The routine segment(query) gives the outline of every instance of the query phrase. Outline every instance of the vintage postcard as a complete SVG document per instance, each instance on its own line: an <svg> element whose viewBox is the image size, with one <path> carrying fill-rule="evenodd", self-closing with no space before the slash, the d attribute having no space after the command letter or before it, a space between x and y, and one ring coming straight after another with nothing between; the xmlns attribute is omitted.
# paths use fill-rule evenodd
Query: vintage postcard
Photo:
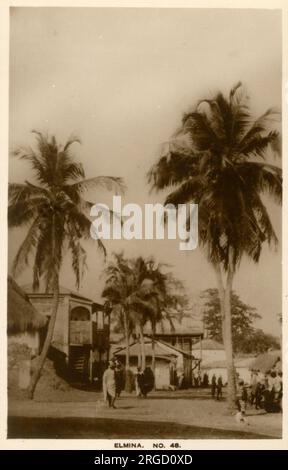
<svg viewBox="0 0 288 470"><path fill-rule="evenodd" d="M53 448L77 447L79 439L88 448L136 449L155 448L169 450L222 447L285 447L285 339L285 263L283 191L286 120L285 102L287 13L283 3L261 2L250 4L210 2L163 3L77 3L40 2L9 2L0 9L4 27L0 46L7 55L1 73L7 112L3 120L2 187L3 233L7 224L7 239L3 239L2 284L3 306L3 381L2 446L9 448L42 448L54 441Z"/></svg>

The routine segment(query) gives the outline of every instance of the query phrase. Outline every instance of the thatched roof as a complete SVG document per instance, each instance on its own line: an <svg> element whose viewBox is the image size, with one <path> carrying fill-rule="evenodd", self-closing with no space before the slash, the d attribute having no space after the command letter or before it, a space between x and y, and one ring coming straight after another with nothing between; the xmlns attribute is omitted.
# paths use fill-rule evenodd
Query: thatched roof
<svg viewBox="0 0 288 470"><path fill-rule="evenodd" d="M11 276L8 276L8 296L7 300L8 328L8 334L15 334L30 331L35 331L40 329L45 326L47 319L38 312L30 302L27 295L16 283Z"/></svg>
<svg viewBox="0 0 288 470"><path fill-rule="evenodd" d="M260 354L251 364L250 367L251 370L259 370L264 373L266 373L277 365L278 368L278 364L281 360L281 351L275 350L277 351L269 351L265 353Z"/></svg>

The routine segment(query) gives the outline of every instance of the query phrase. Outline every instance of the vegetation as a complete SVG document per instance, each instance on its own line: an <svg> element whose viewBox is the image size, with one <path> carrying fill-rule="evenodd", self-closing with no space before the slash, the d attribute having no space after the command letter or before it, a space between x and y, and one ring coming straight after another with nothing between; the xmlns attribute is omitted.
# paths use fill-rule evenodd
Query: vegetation
<svg viewBox="0 0 288 470"><path fill-rule="evenodd" d="M235 353L259 353L267 351L270 348L279 349L279 341L273 336L269 334L265 334L261 329L254 329L253 322L261 317L254 308L242 302L236 293L232 291L231 298L231 310L232 332L233 344ZM208 289L203 292L203 296L205 300L204 319L205 327L208 333L208 337L223 343L220 299L217 289Z"/></svg>
<svg viewBox="0 0 288 470"><path fill-rule="evenodd" d="M219 92L214 97L200 100L192 110L184 115L180 128L176 133L158 161L149 171L148 179L152 187L156 190L172 189L164 202L176 205L191 202L198 204L199 216L199 240L215 272L221 307L222 331L226 353L227 365L229 407L235 407L236 390L233 355L231 304L231 296L234 277L244 254L255 262L259 261L263 242L277 243L277 239L267 210L261 198L265 193L281 204L282 190L282 170L266 160L268 147L277 147L278 133L270 129L269 119L275 114L271 109L255 120L252 116L247 99L240 82L231 89L228 97Z"/></svg>
<svg viewBox="0 0 288 470"><path fill-rule="evenodd" d="M58 144L54 136L48 137L39 132L34 131L37 145L35 149L31 148L19 148L14 154L31 165L35 181L31 182L9 184L9 196L8 219L9 227L22 227L27 228L25 237L16 255L13 266L13 275L18 275L24 267L28 265L29 259L33 258L33 288L37 290L42 279L46 290L53 293L53 298L47 334L44 345L33 372L28 394L32 398L52 340L59 302L59 274L65 253L69 252L72 262L72 269L75 275L77 288L86 263L86 254L80 240L90 238L90 220L88 216L92 203L84 199L84 193L87 189L102 186L115 192L123 190L123 182L121 178L102 176L86 179L82 164L74 161L71 152L71 147L78 139L72 138L63 145ZM101 240L97 240L98 247L105 256L106 250Z"/></svg>

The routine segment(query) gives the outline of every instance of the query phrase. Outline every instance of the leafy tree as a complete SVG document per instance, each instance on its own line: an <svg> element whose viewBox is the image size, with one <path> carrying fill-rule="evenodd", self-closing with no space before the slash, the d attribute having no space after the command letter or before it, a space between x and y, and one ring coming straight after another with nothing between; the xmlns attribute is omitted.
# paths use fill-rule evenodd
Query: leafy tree
<svg viewBox="0 0 288 470"><path fill-rule="evenodd" d="M265 161L266 151L278 141L278 133L269 129L269 120L274 113L269 109L255 121L250 111L247 98L239 82L226 96L219 92L211 99L201 99L191 111L184 115L180 128L165 148L161 157L148 173L148 180L155 190L172 189L164 202L176 205L192 202L198 204L198 214L199 240L215 272L220 301L224 343L226 352L228 383L228 397L229 407L235 407L236 389L233 355L231 308L231 295L234 277L244 254L255 262L259 261L263 242L277 243L277 238L267 210L261 198L262 194L267 194L281 204L282 190L282 172L280 168Z"/></svg>
<svg viewBox="0 0 288 470"><path fill-rule="evenodd" d="M17 156L31 165L33 182L15 183L9 183L9 196L8 219L9 227L27 227L26 235L16 255L13 265L13 273L16 277L27 264L32 257L33 262L33 289L38 290L40 281L43 280L47 292L53 292L51 312L47 333L43 347L33 372L29 389L29 395L32 399L52 340L59 302L59 273L66 251L70 254L77 287L79 287L80 280L86 263L86 253L81 243L81 239L89 239L91 222L88 215L93 204L84 198L84 193L87 189L101 186L113 191L120 191L124 188L122 179L108 176L99 176L85 180L85 174L82 164L74 161L71 151L71 147L78 139L72 138L63 145L58 144L55 137L44 136L41 132L33 131L36 138L36 149L22 147L13 152ZM103 254L107 253L103 244L99 238L96 242Z"/></svg>
<svg viewBox="0 0 288 470"><path fill-rule="evenodd" d="M243 343L248 336L250 337L254 332L253 322L257 319L261 318L256 309L242 302L238 295L233 291L231 295L231 308L232 330L232 334L234 349L235 352L243 352ZM203 298L205 299L204 318L205 329L207 329L208 337L215 339L216 341L223 342L221 308L218 290L216 289L207 289L203 294Z"/></svg>
<svg viewBox="0 0 288 470"><path fill-rule="evenodd" d="M247 335L240 338L238 344L239 350L244 353L253 353L257 354L265 352L269 350L269 349L276 350L280 349L280 343L278 339L272 335L264 332L260 329L254 329L247 334Z"/></svg>

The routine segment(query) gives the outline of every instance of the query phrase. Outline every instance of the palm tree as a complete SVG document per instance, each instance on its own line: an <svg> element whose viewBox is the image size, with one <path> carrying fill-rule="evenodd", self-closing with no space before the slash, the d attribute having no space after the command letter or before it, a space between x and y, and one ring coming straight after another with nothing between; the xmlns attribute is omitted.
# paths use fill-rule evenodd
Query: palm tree
<svg viewBox="0 0 288 470"><path fill-rule="evenodd" d="M139 338L141 351L141 367L145 369L145 345L144 341L143 328L147 320L152 315L153 307L147 298L145 287L145 280L147 272L145 260L141 257L134 259L125 259L123 253L117 254L113 253L114 259L109 265L106 270L106 282L102 295L108 299L113 305L113 313L117 316L118 322L123 326L126 346L126 369L128 370L130 365L129 360L129 345L131 333L135 330Z"/></svg>
<svg viewBox="0 0 288 470"><path fill-rule="evenodd" d="M161 263L156 263L153 256L146 261L147 278L144 283L146 298L155 307L152 311L152 316L149 318L151 326L152 338L152 369L155 376L155 340L157 323L158 324L163 327L164 320L170 324L171 331L175 331L174 322L175 318L180 319L183 314L183 310L187 305L187 299L184 293L183 284L173 276L171 272L164 272L163 269L168 267L169 265Z"/></svg>
<svg viewBox="0 0 288 470"><path fill-rule="evenodd" d="M235 400L235 382L231 320L231 293L234 276L244 253L255 262L259 262L262 246L265 241L277 243L277 239L267 210L261 198L264 193L270 195L277 203L281 203L282 191L282 172L280 168L267 162L265 153L269 147L277 148L278 132L268 130L268 122L273 114L272 110L267 111L257 119L253 119L240 82L230 92L228 98L221 93L217 93L214 98L201 100L192 111L184 115L181 126L170 143L164 154L151 169L147 178L155 190L175 187L166 199L166 203L174 204L194 202L198 204L198 223L200 244L204 246L209 260L215 271L221 307L224 343L226 348L229 405L233 407Z"/></svg>
<svg viewBox="0 0 288 470"><path fill-rule="evenodd" d="M46 291L53 293L50 319L46 338L32 376L28 394L32 398L52 340L59 302L59 274L65 251L69 251L72 259L72 268L76 278L76 284L78 288L86 261L86 253L80 242L82 238L90 239L90 230L91 222L88 216L92 203L83 198L83 194L86 190L100 185L114 191L123 191L123 183L121 178L106 176L100 176L85 180L85 173L81 164L74 161L71 152L71 145L80 140L73 138L69 139L64 146L58 144L54 136L45 136L39 132L33 131L36 137L37 148L19 148L14 154L29 163L33 171L34 183L27 181L21 184L15 183L9 184L9 200L8 215L9 227L27 227L27 233L16 255L12 268L14 275L18 275L23 268L28 264L29 258L33 257L33 289L38 290L40 281L44 281ZM101 251L106 254L105 247L99 238L97 244Z"/></svg>

